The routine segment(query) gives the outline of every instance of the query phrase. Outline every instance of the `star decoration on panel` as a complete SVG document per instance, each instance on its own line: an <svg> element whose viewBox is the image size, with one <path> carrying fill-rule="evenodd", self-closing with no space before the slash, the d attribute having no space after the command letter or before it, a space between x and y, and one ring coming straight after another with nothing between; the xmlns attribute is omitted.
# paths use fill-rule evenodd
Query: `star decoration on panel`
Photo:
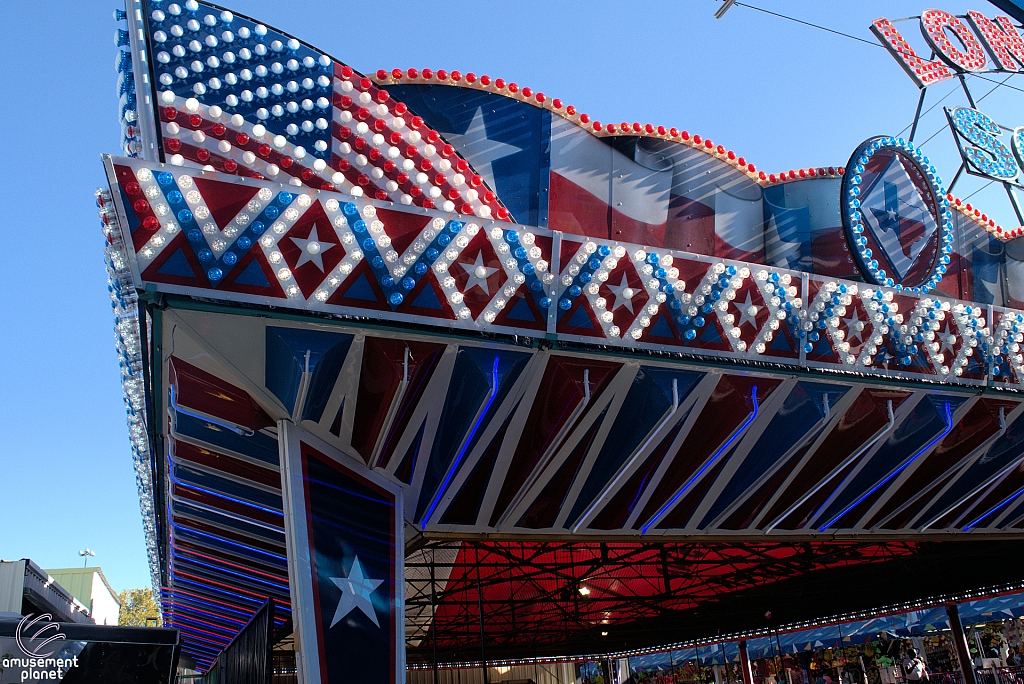
<svg viewBox="0 0 1024 684"><path fill-rule="evenodd" d="M385 581L381 579L373 579L366 576L357 555L347 577L329 577L330 581L342 592L330 626L333 627L353 611L358 609L379 628L380 626L372 601L372 593Z"/></svg>
<svg viewBox="0 0 1024 684"><path fill-rule="evenodd" d="M852 155L842 182L841 199L846 208L841 214L852 251L865 278L879 285L925 293L934 288L946 272L951 260L953 237L952 215L949 209L950 204L935 168L918 148L901 138L881 137L865 141Z"/></svg>
<svg viewBox="0 0 1024 684"><path fill-rule="evenodd" d="M520 152L521 148L489 138L482 107L478 107L466 131L460 134L446 134L446 136L457 148L466 152L466 156L474 158L476 171L481 175L490 187L496 189L496 183L492 163L499 160Z"/></svg>

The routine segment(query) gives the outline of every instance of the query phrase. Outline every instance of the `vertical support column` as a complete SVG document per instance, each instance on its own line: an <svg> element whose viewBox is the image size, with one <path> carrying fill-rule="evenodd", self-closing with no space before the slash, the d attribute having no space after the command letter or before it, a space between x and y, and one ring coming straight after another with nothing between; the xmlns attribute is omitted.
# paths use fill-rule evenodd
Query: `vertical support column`
<svg viewBox="0 0 1024 684"><path fill-rule="evenodd" d="M739 654L739 663L743 684L754 684L753 676L747 650L747 643L744 639L738 642ZM975 684L972 682L968 684Z"/></svg>
<svg viewBox="0 0 1024 684"><path fill-rule="evenodd" d="M946 612L950 625L952 642L956 653L963 679L964 684L977 684L975 676L974 666L970 653L960 618L957 604L951 603L946 605Z"/></svg>
<svg viewBox="0 0 1024 684"><path fill-rule="evenodd" d="M355 671L361 684L404 684L406 676L404 615L404 520L400 487L366 467L365 463L334 448L286 419L278 422L288 568L299 684L337 684L350 681Z"/></svg>

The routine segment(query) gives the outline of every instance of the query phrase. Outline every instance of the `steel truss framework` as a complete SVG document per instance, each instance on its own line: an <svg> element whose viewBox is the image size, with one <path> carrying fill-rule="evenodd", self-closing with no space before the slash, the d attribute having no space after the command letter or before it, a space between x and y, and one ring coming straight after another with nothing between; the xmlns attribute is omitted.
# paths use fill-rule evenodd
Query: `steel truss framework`
<svg viewBox="0 0 1024 684"><path fill-rule="evenodd" d="M766 632L810 611L822 616L826 611L852 612L896 598L929 602L928 592L939 586L974 587L979 554L1007 548L985 543L929 542L786 542L616 543L489 540L461 541L433 540L411 555L405 566L424 579L408 582L406 601L410 662L480 661L588 652L615 652L758 627ZM1013 571L998 573L1012 580Z"/></svg>

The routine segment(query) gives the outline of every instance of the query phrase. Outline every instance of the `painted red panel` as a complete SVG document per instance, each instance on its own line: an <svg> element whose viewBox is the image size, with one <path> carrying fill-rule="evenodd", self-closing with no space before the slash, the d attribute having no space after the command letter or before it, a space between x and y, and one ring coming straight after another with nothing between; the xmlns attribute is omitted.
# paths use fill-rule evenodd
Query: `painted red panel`
<svg viewBox="0 0 1024 684"><path fill-rule="evenodd" d="M381 337L367 336L364 342L352 438L352 445L365 461L369 462L395 396L401 384L405 371L406 348L409 352L408 366L409 384L402 405L407 407L409 401L418 399L446 345Z"/></svg>
<svg viewBox="0 0 1024 684"><path fill-rule="evenodd" d="M763 402L780 383L782 379L723 375L690 432L676 453L669 468L655 487L654 492L634 525L637 530L655 515L683 484L692 477L705 462L747 418L753 408L751 401L752 388L756 385L758 401Z"/></svg>
<svg viewBox="0 0 1024 684"><path fill-rule="evenodd" d="M763 520L763 524L767 526L801 498L847 458L858 450L877 433L888 425L887 401L892 400L894 412L910 396L911 392L878 388L869 388L862 390L851 406L815 451ZM789 516L788 520L779 525L782 529L796 529L803 526L801 515L807 515L817 507L831 491L827 486L820 493ZM841 474L832 479L837 483L842 481Z"/></svg>
<svg viewBox="0 0 1024 684"><path fill-rule="evenodd" d="M539 391L523 429L515 452L503 480L503 484L490 520L491 525L495 525L516 495L538 465L545 454L558 448L552 442L565 425L585 395L584 379L585 373L589 372L591 398L588 410L597 402L621 364L609 362L552 355L548 361ZM585 414L577 418L577 424L584 418Z"/></svg>
<svg viewBox="0 0 1024 684"><path fill-rule="evenodd" d="M275 421L242 389L177 357L172 357L169 363L168 381L175 389L175 400L178 405L241 427L249 428L254 431L275 425Z"/></svg>
<svg viewBox="0 0 1024 684"><path fill-rule="evenodd" d="M519 528L542 529L553 527L566 497L593 442L604 421L608 410L607 407L583 437L518 523Z"/></svg>
<svg viewBox="0 0 1024 684"><path fill-rule="evenodd" d="M238 214L256 194L260 188L251 185L224 182L202 177L194 177L194 183L218 228L222 231Z"/></svg>
<svg viewBox="0 0 1024 684"><path fill-rule="evenodd" d="M652 452L645 462L620 489L601 512L588 527L593 529L614 530L622 528L638 502L644 490L661 463L685 422L685 415Z"/></svg>
<svg viewBox="0 0 1024 684"><path fill-rule="evenodd" d="M873 527L899 507L920 492L922 483L933 483L953 468L999 430L999 410L1001 406L1006 414L1015 406L1014 402L986 399L981 399L973 405L953 429L916 468L911 476L899 489L894 492L865 527ZM907 510L904 515L918 512L928 501L929 497L921 497L916 505Z"/></svg>
<svg viewBox="0 0 1024 684"><path fill-rule="evenodd" d="M240 479L247 480L279 490L281 489L281 476L279 470L262 467L234 457L178 440L173 440L174 451L173 456L174 461L194 463L226 474Z"/></svg>

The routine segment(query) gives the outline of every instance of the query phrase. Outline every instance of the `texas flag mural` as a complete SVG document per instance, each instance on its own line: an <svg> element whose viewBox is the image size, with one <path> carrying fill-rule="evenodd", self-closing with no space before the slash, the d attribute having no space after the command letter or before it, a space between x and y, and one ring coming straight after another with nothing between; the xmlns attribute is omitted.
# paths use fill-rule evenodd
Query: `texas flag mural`
<svg viewBox="0 0 1024 684"><path fill-rule="evenodd" d="M402 500L395 485L286 420L279 423L290 585L297 642L297 665L302 673L300 681L327 684L356 681L368 684L397 684L404 681L404 557Z"/></svg>

